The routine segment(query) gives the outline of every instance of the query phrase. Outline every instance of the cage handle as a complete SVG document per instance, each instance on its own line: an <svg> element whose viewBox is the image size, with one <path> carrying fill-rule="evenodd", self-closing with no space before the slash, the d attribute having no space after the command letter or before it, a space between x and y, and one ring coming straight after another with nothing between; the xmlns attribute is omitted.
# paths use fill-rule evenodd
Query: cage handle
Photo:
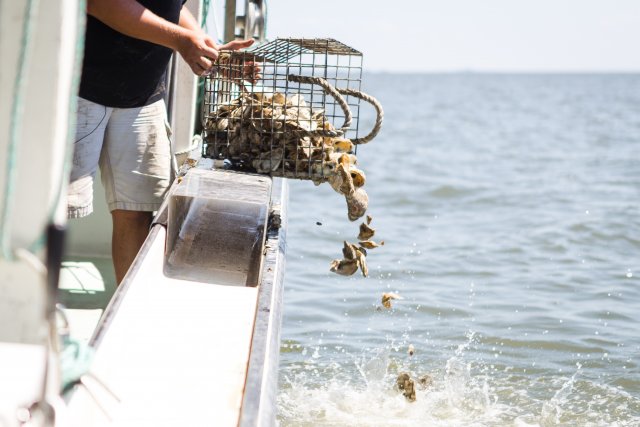
<svg viewBox="0 0 640 427"><path fill-rule="evenodd" d="M342 135L347 130L348 130L352 122L352 113L344 97L330 84L325 79L318 77L305 76L289 74L287 77L288 81L309 84L315 84L320 86L337 101L344 113L345 117L343 125L338 129ZM329 133L328 136L332 136Z"/></svg>
<svg viewBox="0 0 640 427"><path fill-rule="evenodd" d="M349 95L355 97L372 104L376 111L376 120L372 129L369 133L363 137L352 139L351 142L356 145L368 143L377 136L381 128L384 114L381 104L376 98L363 92L351 89L337 89L338 92L345 95Z"/></svg>
<svg viewBox="0 0 640 427"><path fill-rule="evenodd" d="M352 122L352 113L345 99L341 94L352 96L368 102L373 105L376 111L376 121L372 130L365 136L361 138L357 138L350 140L354 144L364 144L369 142L378 134L382 124L384 114L380 103L372 96L357 90L349 89L338 89L333 86L324 79L319 77L303 76L290 74L286 77L290 81L299 83L314 84L320 85L327 93L334 97L343 111L345 116L345 120L342 126L338 131L342 134L348 130ZM329 136L335 136L329 131L325 133Z"/></svg>

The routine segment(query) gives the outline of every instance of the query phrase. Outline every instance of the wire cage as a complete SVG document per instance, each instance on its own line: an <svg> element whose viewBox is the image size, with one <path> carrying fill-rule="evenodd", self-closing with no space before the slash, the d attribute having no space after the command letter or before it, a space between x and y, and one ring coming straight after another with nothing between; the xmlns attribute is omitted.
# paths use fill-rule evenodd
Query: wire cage
<svg viewBox="0 0 640 427"><path fill-rule="evenodd" d="M356 145L372 138L375 130L364 138L358 138L358 121L361 100L367 100L368 96L360 91L362 74L362 53L334 39L298 39L288 38L274 40L249 51L222 51L210 75L205 78L202 121L204 129L203 156L221 160L230 168L290 178L311 179L317 182L325 182L335 171L342 155L354 156Z"/></svg>

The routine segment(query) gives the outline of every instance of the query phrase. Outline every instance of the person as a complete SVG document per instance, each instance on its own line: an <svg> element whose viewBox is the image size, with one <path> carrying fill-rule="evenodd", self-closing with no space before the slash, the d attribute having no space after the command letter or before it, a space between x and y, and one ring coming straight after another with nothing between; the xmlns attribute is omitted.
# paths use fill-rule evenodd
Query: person
<svg viewBox="0 0 640 427"><path fill-rule="evenodd" d="M221 49L242 49L251 45L254 40L242 40L220 45L202 31L196 20L184 5L184 0L88 0L85 47L77 109L77 121L68 197L68 218L81 218L93 212L93 182L99 165L113 224L112 253L117 284L121 282L148 234L153 212L158 209L170 184L172 163L166 109L164 102L166 69L173 51L178 52L196 75L204 75L211 68Z"/></svg>

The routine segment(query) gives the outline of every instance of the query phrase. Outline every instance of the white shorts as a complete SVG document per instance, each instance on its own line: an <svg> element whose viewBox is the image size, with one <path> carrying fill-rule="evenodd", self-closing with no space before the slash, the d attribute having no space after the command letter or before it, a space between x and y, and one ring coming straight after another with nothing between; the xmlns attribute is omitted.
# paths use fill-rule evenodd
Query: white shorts
<svg viewBox="0 0 640 427"><path fill-rule="evenodd" d="M126 109L106 107L78 97L76 132L73 159L68 196L68 218L79 218L90 214L93 210L93 182L98 166L100 166L102 181L105 188L109 210L154 211L158 209L170 184L172 173L172 158L170 142L170 130L167 120L166 108L163 100L144 107Z"/></svg>

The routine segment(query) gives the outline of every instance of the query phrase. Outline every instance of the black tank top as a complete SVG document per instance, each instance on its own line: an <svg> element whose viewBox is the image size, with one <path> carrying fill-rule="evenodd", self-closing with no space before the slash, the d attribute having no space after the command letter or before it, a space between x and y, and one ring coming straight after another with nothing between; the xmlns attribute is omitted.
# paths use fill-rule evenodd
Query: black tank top
<svg viewBox="0 0 640 427"><path fill-rule="evenodd" d="M116 31L92 16L87 16L84 55L79 95L87 100L111 107L130 108L148 105L162 98L165 92L165 76L167 65L172 53L171 49L148 42L130 37ZM162 18L177 24L179 20L180 11L185 0L138 0L142 5Z"/></svg>

